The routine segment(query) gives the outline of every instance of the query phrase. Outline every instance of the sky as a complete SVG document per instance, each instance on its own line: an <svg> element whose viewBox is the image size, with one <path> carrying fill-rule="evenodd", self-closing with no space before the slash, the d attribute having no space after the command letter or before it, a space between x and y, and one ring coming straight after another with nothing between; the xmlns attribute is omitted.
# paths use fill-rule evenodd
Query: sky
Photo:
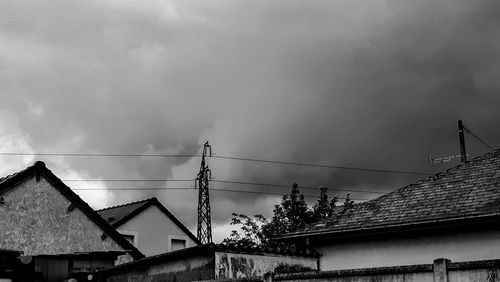
<svg viewBox="0 0 500 282"><path fill-rule="evenodd" d="M341 166L434 173L458 164L456 159L445 164L431 165L428 158L458 155L457 120L462 119L467 127L496 149L500 146L500 79L500 3L495 1L441 0L400 1L390 0L219 0L215 1L189 0L68 0L22 1L0 1L0 153L183 154L199 154L208 139L215 155ZM96 179L101 181L64 181L73 189L102 189L76 192L96 209L155 196L195 233L196 227L197 192L193 183L200 166L200 157L120 157L16 156L0 154L0 175L8 175L41 159L62 180L83 180ZM420 175L381 173L208 158L214 180L225 180L316 187L326 185L332 189L372 191L350 193L354 199L370 199L379 195L371 192L391 191L424 177ZM224 192L214 190L210 194L214 240L218 241L229 235L231 212L272 216L273 206L281 201L279 195ZM212 182L211 188L284 194L288 189ZM468 135L465 140L470 158L486 153L489 149ZM110 182L105 179L143 179L194 180L181 182ZM155 188L160 187L186 189L118 191L110 188ZM320 192L309 189L302 192L313 197ZM330 191L331 195L345 196L346 191Z"/></svg>

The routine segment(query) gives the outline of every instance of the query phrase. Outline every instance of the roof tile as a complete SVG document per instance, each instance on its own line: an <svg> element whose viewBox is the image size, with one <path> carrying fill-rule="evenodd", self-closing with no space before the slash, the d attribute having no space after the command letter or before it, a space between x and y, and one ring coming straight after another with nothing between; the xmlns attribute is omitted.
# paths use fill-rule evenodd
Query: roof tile
<svg viewBox="0 0 500 282"><path fill-rule="evenodd" d="M316 223L296 232L287 234L283 237L299 235L303 236L309 233L347 231L351 229L376 227L386 225L398 225L423 222L430 219L434 220L458 218L465 216L480 216L500 214L500 150L496 150L476 158L470 162L459 165L369 201L355 205L344 213L326 220L326 225Z"/></svg>

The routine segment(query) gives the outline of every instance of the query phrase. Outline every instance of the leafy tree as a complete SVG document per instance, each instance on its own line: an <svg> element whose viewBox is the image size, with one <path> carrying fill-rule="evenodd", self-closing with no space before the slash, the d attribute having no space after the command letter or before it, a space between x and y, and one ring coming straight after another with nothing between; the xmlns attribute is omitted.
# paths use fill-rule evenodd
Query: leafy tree
<svg viewBox="0 0 500 282"><path fill-rule="evenodd" d="M272 239L283 234L296 231L304 227L309 224L335 216L335 210L340 208L337 206L338 198L336 195L330 200L327 193L329 189L325 186L321 187L319 197L311 209L307 205L305 201L304 196L299 190L298 185L294 183L289 194L284 195L280 204L274 206L273 215L270 221L261 215L256 215L252 218L245 215L233 213L231 225L240 225L241 232L233 230L229 237L225 238L222 243L234 247L261 247L273 249L287 249L300 247L287 244L282 244ZM342 211L352 207L354 203L351 199L349 195L347 195Z"/></svg>

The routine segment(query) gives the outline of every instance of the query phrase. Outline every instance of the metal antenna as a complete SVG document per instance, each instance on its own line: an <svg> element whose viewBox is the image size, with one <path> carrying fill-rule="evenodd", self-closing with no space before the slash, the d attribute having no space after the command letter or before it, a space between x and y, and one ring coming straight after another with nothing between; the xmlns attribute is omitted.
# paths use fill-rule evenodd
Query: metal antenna
<svg viewBox="0 0 500 282"><path fill-rule="evenodd" d="M471 131L464 126L462 120L458 120L458 131L459 139L460 151L460 155L455 155L437 158L432 158L432 156L429 157L430 163L433 164L442 164L450 161L455 158L459 158L461 159L461 163L466 163L467 161L467 156L470 156L466 152L465 136L464 132L468 133L473 134ZM480 139L479 140L491 148L491 146L490 146Z"/></svg>
<svg viewBox="0 0 500 282"><path fill-rule="evenodd" d="M197 186L199 190L198 209L198 215L197 236L198 240L203 244L212 243L211 216L210 208L209 191L209 181L211 177L211 172L206 163L205 158L208 152L211 157L212 153L211 147L207 141L204 145L202 155L200 170L196 178Z"/></svg>

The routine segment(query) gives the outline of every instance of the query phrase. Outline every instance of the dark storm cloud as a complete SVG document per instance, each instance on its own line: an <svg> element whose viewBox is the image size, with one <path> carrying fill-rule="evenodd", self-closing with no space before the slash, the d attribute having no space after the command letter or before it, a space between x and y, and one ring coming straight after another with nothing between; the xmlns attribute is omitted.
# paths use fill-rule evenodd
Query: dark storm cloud
<svg viewBox="0 0 500 282"><path fill-rule="evenodd" d="M429 165L428 156L444 156L457 153L456 120L460 119L496 146L500 143L499 120L498 70L500 65L499 4L492 2L451 1L219 1L208 3L200 1L92 1L2 2L0 9L0 88L2 92L2 110L16 126L4 127L10 139L26 142L27 146L13 147L2 140L4 150L29 149L40 152L169 153L198 153L205 140L210 140L216 154L373 168L424 171L435 171L443 168ZM274 165L210 159L216 179L222 179L313 186L324 184L343 189L391 190L420 177ZM106 159L60 158L47 160L70 171L78 171L83 178L193 178L199 168L199 159L110 158ZM214 192L212 199L215 225L225 223L232 212L269 213L280 197ZM195 224L196 192L169 190L160 194L161 198L180 218L191 226ZM108 196L110 204L158 194L151 193L112 192ZM213 188L257 190L261 188L215 184ZM480 144L469 142L472 155L484 152ZM279 193L287 190L270 188L258 190ZM171 187L190 185L185 183L165 183ZM356 197L374 197L370 194L352 193ZM142 187L159 185L145 182ZM132 186L127 183L112 186Z"/></svg>

